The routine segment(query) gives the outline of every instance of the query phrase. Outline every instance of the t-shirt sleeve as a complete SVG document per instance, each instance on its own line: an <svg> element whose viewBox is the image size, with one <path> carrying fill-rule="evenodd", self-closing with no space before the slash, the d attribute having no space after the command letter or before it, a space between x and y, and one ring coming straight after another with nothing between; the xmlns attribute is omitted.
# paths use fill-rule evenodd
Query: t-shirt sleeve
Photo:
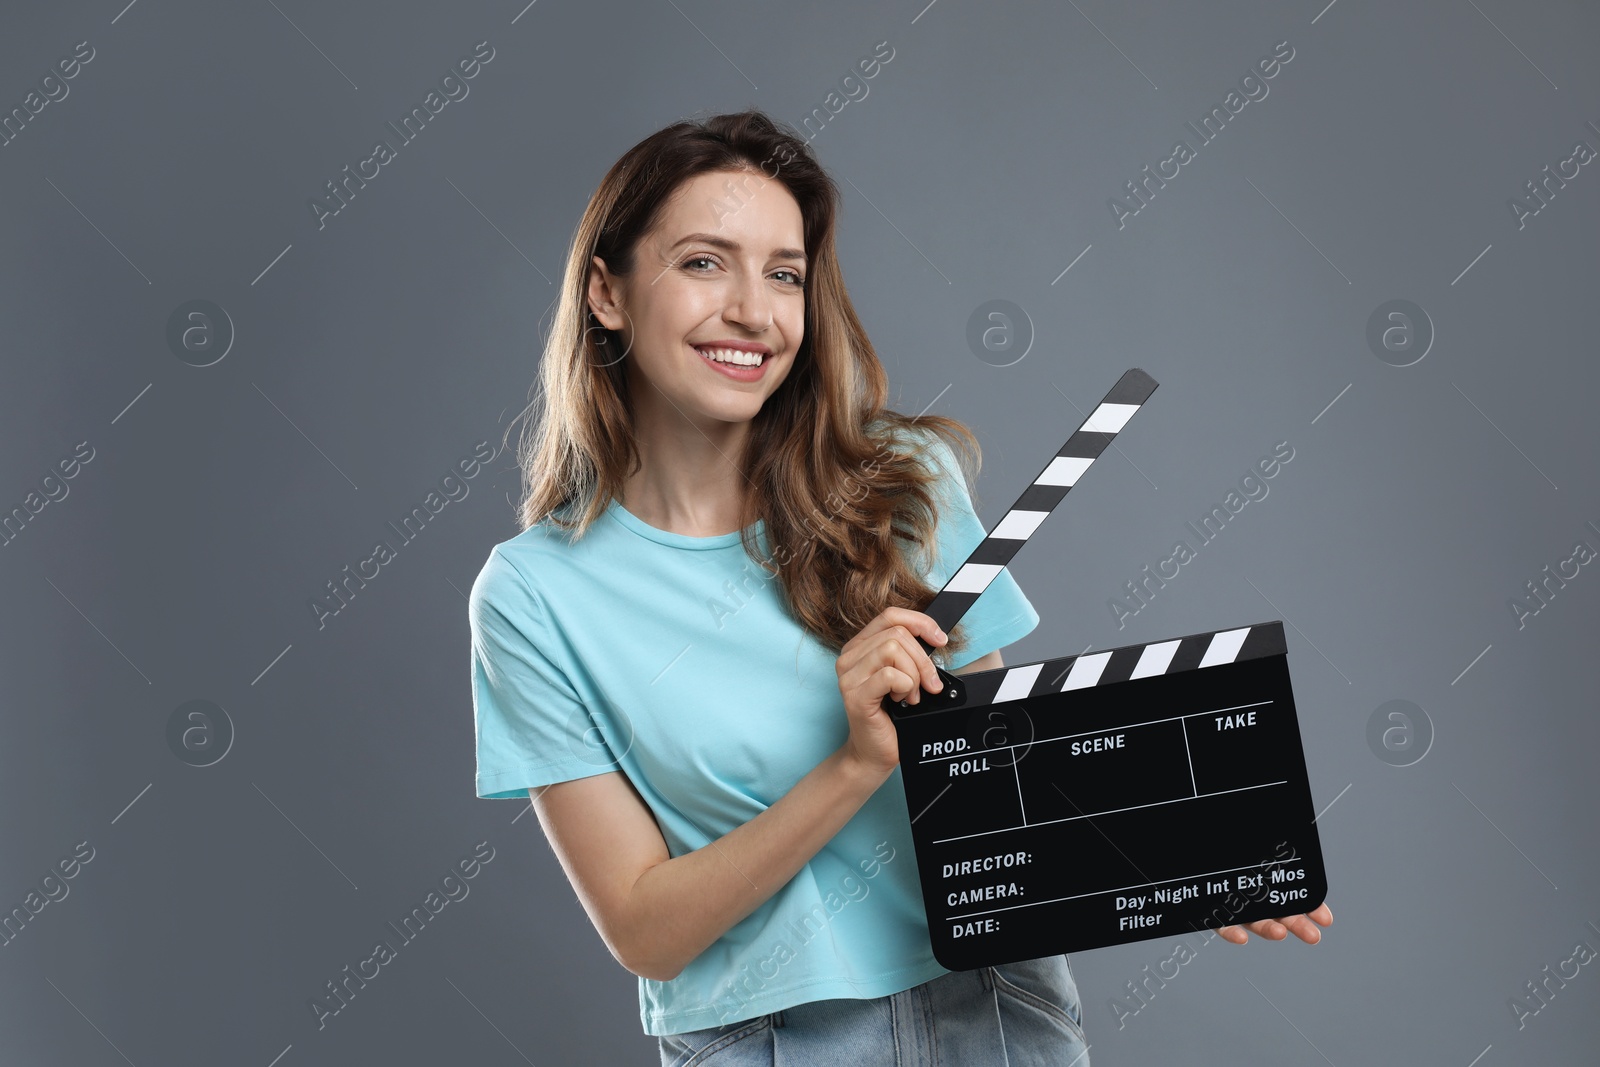
<svg viewBox="0 0 1600 1067"><path fill-rule="evenodd" d="M921 448L924 461L932 461L944 475L940 486L937 561L927 580L940 589L988 534L976 514L953 450L941 438L929 431ZM1002 569L963 616L960 624L968 636L967 649L943 665L953 671L1032 632L1041 618L1008 569Z"/></svg>
<svg viewBox="0 0 1600 1067"><path fill-rule="evenodd" d="M562 667L559 646L551 640L543 608L527 579L496 547L478 575L469 598L472 682L476 751L476 796L487 799L524 798L532 788L620 769L596 723L570 679L571 666Z"/></svg>

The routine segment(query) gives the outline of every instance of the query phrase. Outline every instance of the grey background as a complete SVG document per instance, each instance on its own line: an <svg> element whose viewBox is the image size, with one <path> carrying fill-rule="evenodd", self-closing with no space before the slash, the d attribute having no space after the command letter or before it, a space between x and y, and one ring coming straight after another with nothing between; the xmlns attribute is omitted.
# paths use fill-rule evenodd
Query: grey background
<svg viewBox="0 0 1600 1067"><path fill-rule="evenodd" d="M993 525L1077 417L1129 365L1161 381L1153 401L1012 568L1044 618L1009 663L1283 617L1337 921L1321 943L1208 944L1120 1028L1110 1000L1174 949L1165 939L1074 955L1094 1063L1593 1063L1600 976L1591 962L1520 1029L1507 1001L1599 933L1595 695L1600 569L1590 564L1520 630L1507 601L1582 538L1600 549L1593 407L1600 164L1588 164L1521 230L1506 203L1581 140L1600 149L1599 15L1583 3L1267 4L734 4L246 4L11 5L0 41L0 108L8 112L81 39L97 55L1 154L0 506L7 512L84 439L96 455L1 554L0 911L10 912L80 840L96 855L0 954L0 1056L15 1063L651 1063L634 989L585 918L527 806L474 798L465 593L492 544L514 535L515 464L500 456L322 630L307 605L483 439L496 443L526 401L568 237L606 166L666 122L754 105L797 125L880 40L895 56L811 142L845 192L839 240L848 283L893 381L893 407L963 418L986 446L978 510ZM496 854L429 928L321 1030L306 1003L483 840ZM1281 440L1296 453L1256 501L1120 631L1107 604ZM483 39L496 58L321 231L306 204ZM1120 231L1106 204L1285 38L1296 57ZM1438 333L1426 358L1403 369L1380 361L1364 341L1368 315L1393 298L1424 307ZM238 333L225 359L197 369L167 348L167 317L195 298L223 306ZM997 368L966 347L967 316L993 298L1023 307L1035 336L1025 359ZM196 698L220 704L237 734L223 760L197 769L167 747L173 709ZM1420 763L1391 767L1367 745L1367 720L1391 699L1421 706L1437 735Z"/></svg>

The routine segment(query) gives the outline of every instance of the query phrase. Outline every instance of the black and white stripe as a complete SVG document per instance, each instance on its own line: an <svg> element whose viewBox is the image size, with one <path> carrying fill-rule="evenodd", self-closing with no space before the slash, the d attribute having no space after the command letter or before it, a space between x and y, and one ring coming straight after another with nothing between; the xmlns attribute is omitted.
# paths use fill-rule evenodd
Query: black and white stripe
<svg viewBox="0 0 1600 1067"><path fill-rule="evenodd" d="M1286 653L1285 637L1281 619L1247 626L1035 662L961 676L966 687L965 706L979 706L1161 675L1167 675Z"/></svg>
<svg viewBox="0 0 1600 1067"><path fill-rule="evenodd" d="M1128 369L1001 520L954 573L924 611L948 633L1015 555L1156 389L1158 383L1140 368Z"/></svg>

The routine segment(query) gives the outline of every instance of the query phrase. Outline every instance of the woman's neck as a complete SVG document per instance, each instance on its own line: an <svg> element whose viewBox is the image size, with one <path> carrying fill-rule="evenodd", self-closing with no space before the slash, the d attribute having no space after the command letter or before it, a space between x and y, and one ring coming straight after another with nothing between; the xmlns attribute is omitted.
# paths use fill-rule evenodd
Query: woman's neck
<svg viewBox="0 0 1600 1067"><path fill-rule="evenodd" d="M679 419L678 424L659 433L641 429L639 436L641 467L624 481L621 504L638 519L660 530L695 537L717 536L742 529L742 507L749 487L742 471L741 458L750 423L720 424L709 432Z"/></svg>

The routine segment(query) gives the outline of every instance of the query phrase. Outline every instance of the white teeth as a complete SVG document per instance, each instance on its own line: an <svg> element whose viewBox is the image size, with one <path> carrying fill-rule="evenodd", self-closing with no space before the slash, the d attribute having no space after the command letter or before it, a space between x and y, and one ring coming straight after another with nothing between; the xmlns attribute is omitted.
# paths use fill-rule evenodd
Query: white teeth
<svg viewBox="0 0 1600 1067"><path fill-rule="evenodd" d="M743 366L757 366L762 360L762 356L758 353L727 349L717 349L701 348L697 350L706 358L716 361L730 363Z"/></svg>

